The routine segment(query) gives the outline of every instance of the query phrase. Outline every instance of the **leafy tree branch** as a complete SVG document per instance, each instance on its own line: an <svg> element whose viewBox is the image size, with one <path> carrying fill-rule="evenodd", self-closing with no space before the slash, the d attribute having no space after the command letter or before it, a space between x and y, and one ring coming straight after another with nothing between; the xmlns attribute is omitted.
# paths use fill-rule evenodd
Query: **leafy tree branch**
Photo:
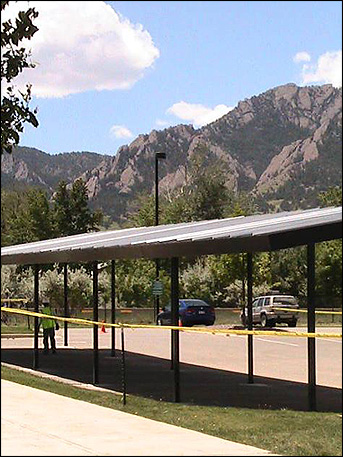
<svg viewBox="0 0 343 457"><path fill-rule="evenodd" d="M23 40L30 40L39 29L33 24L33 20L38 16L38 12L34 8L30 8L26 11L20 11L14 24L11 19L1 23L1 82L4 94L1 99L1 154L6 153L12 153L13 147L19 144L20 136L24 129L24 124L28 123L36 127L38 126L38 121L36 117L37 109L31 110L29 105L31 100L31 84L26 84L26 91L16 91L13 80L26 68L34 68L35 66L30 60L31 53L21 46ZM10 0L1 0L1 14L10 5Z"/></svg>

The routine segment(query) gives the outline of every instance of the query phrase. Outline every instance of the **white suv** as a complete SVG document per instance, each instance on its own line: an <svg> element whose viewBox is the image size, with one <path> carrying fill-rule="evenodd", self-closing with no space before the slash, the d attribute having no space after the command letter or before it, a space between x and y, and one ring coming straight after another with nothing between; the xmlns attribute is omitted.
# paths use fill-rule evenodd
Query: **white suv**
<svg viewBox="0 0 343 457"><path fill-rule="evenodd" d="M253 300L252 307L252 314L253 324L259 324L263 327L271 327L278 323L287 323L289 327L296 327L298 316L297 310L300 308L294 296L288 295L266 295L257 297ZM241 313L241 321L243 326L246 327L248 323L248 310L246 306Z"/></svg>

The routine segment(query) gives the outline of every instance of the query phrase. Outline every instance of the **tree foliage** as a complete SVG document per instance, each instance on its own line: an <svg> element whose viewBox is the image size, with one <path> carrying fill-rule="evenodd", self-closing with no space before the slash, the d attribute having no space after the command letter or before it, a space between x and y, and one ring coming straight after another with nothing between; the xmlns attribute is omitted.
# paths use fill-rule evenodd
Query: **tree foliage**
<svg viewBox="0 0 343 457"><path fill-rule="evenodd" d="M77 179L69 189L65 181L61 181L59 185L56 193L53 198L54 204L54 216L57 233L61 236L73 235L96 230L101 221L102 215L100 211L92 212L89 207L87 189L85 183L82 179Z"/></svg>
<svg viewBox="0 0 343 457"><path fill-rule="evenodd" d="M2 245L7 245L18 244L50 238L55 236L51 212L48 199L46 193L42 190L38 188L32 188L26 192L8 191L2 190L1 212L2 222Z"/></svg>
<svg viewBox="0 0 343 457"><path fill-rule="evenodd" d="M72 218L71 210L70 193L67 188L67 184L65 181L61 181L58 186L57 190L53 198L54 209L55 217L55 222L57 230L62 236L70 235L73 231Z"/></svg>
<svg viewBox="0 0 343 457"><path fill-rule="evenodd" d="M49 202L46 192L38 188L31 188L27 191L8 191L2 190L1 211L2 246L29 242L82 233L98 230L102 215L99 211L93 213L89 207L87 191L85 184L82 180L78 180L68 189L64 181L61 182L53 199Z"/></svg>
<svg viewBox="0 0 343 457"><path fill-rule="evenodd" d="M2 213L3 243L8 244L37 240L52 232L55 236L70 235L96 229L99 219L87 207L87 195L84 183L78 181L70 188L62 181L51 203L43 192L37 189L32 190L28 193L2 192ZM246 300L246 254L224 254L197 257L192 259L180 259L180 295L187 297L203 298L216 307L234 307L242 305ZM306 246L270 252L255 253L253 257L253 295L266 293L273 288L283 293L292 294L301 299L301 303L306 303L306 285L307 271ZM155 261L143 259L128 259L116 261L116 294L118 307L148 307L153 305L152 284L155 278ZM342 250L341 239L316 244L316 289L319 306L334 306L342 295ZM91 305L92 293L90 272L87 265L82 267L70 265L70 303L74 310ZM197 205L192 206L192 200L179 195L178 206L170 196L161 200L161 223L172 222L182 222L184 217L197 219L202 212L196 213ZM61 273L56 266L56 270L47 271L42 274L42 291L51 298L57 306L62 306L63 289ZM227 193L227 200L223 200L220 212L225 216L248 215L254 208L244 195L233 196ZM135 213L135 225L154 225L154 198L142 198L139 203L140 210ZM170 260L161 259L160 279L164 285L164 291L160 301L160 306L165 306L170 300ZM105 268L99 275L99 295L101 304L110 304L111 280L109 268ZM4 277L6 290L12 290L21 297L27 294L28 287L32 282L25 273L23 281L16 284L13 274L9 272ZM327 207L339 203L340 195L339 191L330 189L327 193L322 193L321 198ZM188 212L183 212L188 204Z"/></svg>
<svg viewBox="0 0 343 457"><path fill-rule="evenodd" d="M325 207L330 206L341 206L342 204L342 187L340 186L334 186L329 188L327 191L319 193L319 200L321 204L321 206Z"/></svg>
<svg viewBox="0 0 343 457"><path fill-rule="evenodd" d="M188 165L185 185L169 193L162 193L159 197L160 223L165 224L196 221L216 219L252 214L256 211L253 199L244 193L237 193L227 188L225 174L222 168L220 160L211 154L205 145L199 144L195 149ZM155 217L155 195L141 194L133 204L129 219L131 224L137 226L149 226L154 225Z"/></svg>
<svg viewBox="0 0 343 457"><path fill-rule="evenodd" d="M334 240L322 243L317 247L316 254L318 268L317 279L318 286L317 289L319 295L326 297L342 297L342 239L338 240ZM323 207L324 206L342 206L342 186L335 186L330 188L325 192L321 192L319 195L319 199Z"/></svg>
<svg viewBox="0 0 343 457"><path fill-rule="evenodd" d="M199 144L195 150L193 155L190 161L188 183L186 187L185 198L187 199L190 212L189 216L190 220L203 220L218 219L223 217L225 205L228 199L228 190L226 186L226 176L221 167L220 160L208 154L207 148L203 145Z"/></svg>
<svg viewBox="0 0 343 457"><path fill-rule="evenodd" d="M31 85L27 84L25 93L20 91L16 92L13 80L26 68L34 68L35 65L30 61L30 53L22 45L22 41L26 39L30 40L39 29L33 24L33 20L38 16L38 12L34 8L30 8L26 11L20 11L17 18L15 19L15 23L10 19L2 23L1 38L1 84L6 87L1 99L1 155L5 152L11 153L13 146L19 144L19 134L23 131L25 122L37 127L38 123L36 116L37 110L31 111L29 105L31 98ZM1 0L1 13L11 3L7 0Z"/></svg>
<svg viewBox="0 0 343 457"><path fill-rule="evenodd" d="M181 293L191 296L200 295L216 306L237 306L246 300L246 265L243 254L225 254L184 260L180 267L182 280L180 286ZM211 177L212 169L206 167L199 157L195 162L193 178L200 183L205 181L209 184L198 193L190 178L184 189L161 198L161 223L174 223L191 221L213 216L233 217L257 213L253 199L244 194L234 194L229 191L224 193L220 205L215 206L217 183ZM306 297L307 262L305 246L272 252L255 253L253 275L254 293L266 293L271 289L300 297L304 304ZM316 269L317 293L324 297L323 305L330 302L331 297L340 297L342 293L341 279L342 275L342 258L341 239L317 244ZM133 216L134 225L153 225L154 217L154 196L141 197L138 206L139 210ZM318 197L324 206L336 206L341 204L341 188L335 187L321 193ZM212 213L212 206L216 212ZM210 209L206 208L206 202Z"/></svg>

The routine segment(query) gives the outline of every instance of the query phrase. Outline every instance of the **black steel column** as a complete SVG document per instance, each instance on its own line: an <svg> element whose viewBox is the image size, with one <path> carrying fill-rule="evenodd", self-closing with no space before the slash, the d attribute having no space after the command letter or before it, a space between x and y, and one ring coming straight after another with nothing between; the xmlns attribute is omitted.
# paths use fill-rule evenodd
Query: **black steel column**
<svg viewBox="0 0 343 457"><path fill-rule="evenodd" d="M179 316L179 258L172 258L171 261L171 320L172 326L178 326ZM174 372L174 401L179 403L180 399L180 378L179 355L179 330L172 330L172 364Z"/></svg>
<svg viewBox="0 0 343 457"><path fill-rule="evenodd" d="M155 156L155 223L156 227L159 223L158 204L158 157L156 153ZM155 295L154 318L154 322L156 322L157 316L160 306L160 299L159 295ZM155 259L156 265L156 281L158 281L160 277L160 259Z"/></svg>
<svg viewBox="0 0 343 457"><path fill-rule="evenodd" d="M308 310L307 317L308 333L315 333L315 244L313 242L307 246L307 292ZM308 338L308 386L309 408L312 412L316 410L316 357L315 338Z"/></svg>
<svg viewBox="0 0 343 457"><path fill-rule="evenodd" d="M115 307L116 306L115 299L116 284L115 283L116 278L115 275L115 260L112 260L111 265L111 324L115 324L116 320ZM115 348L115 333L116 329L115 327L111 327L111 356L115 356L116 355Z"/></svg>
<svg viewBox="0 0 343 457"><path fill-rule="evenodd" d="M99 380L99 369L98 346L98 325L93 324L93 384L98 384ZM93 264L93 320L98 322L98 263L96 260Z"/></svg>
<svg viewBox="0 0 343 457"><path fill-rule="evenodd" d="M121 331L121 351L122 359L121 357L122 369L122 382L123 400L123 404L126 405L126 372L125 353L124 334L124 329L122 326Z"/></svg>
<svg viewBox="0 0 343 457"><path fill-rule="evenodd" d="M243 306L242 311L244 318L245 326L247 321L246 310L246 304L245 299L246 301L245 278L246 274L245 267L245 254L243 253L241 254L242 266L242 304Z"/></svg>
<svg viewBox="0 0 343 457"><path fill-rule="evenodd" d="M244 306L243 310L245 307L245 300L246 296L245 283L245 256L243 252L242 257L242 272L243 270L242 279L242 301L244 305Z"/></svg>
<svg viewBox="0 0 343 457"><path fill-rule="evenodd" d="M159 182L158 169L158 159L166 159L166 152L156 152L155 155L155 226L159 226L159 193L158 186ZM156 324L157 313L158 315L160 303L159 299L159 295L156 295L154 302L154 321ZM160 269L160 260L156 258L156 281L159 281L160 273L159 275Z"/></svg>
<svg viewBox="0 0 343 457"><path fill-rule="evenodd" d="M248 330L253 330L252 309L252 301L253 293L252 295L253 287L253 262L252 253L247 253L247 290L248 324ZM253 335L248 335L248 383L254 383L253 366Z"/></svg>
<svg viewBox="0 0 343 457"><path fill-rule="evenodd" d="M156 323L157 316L159 312L160 304L159 295L155 295L155 299L154 314L154 323ZM159 281L160 264L160 260L159 259L155 259L156 267L156 278L155 276L156 281Z"/></svg>
<svg viewBox="0 0 343 457"><path fill-rule="evenodd" d="M63 270L64 278L64 317L69 317L68 302L68 265L64 264ZM66 320L64 323L64 346L68 346L68 323Z"/></svg>
<svg viewBox="0 0 343 457"><path fill-rule="evenodd" d="M158 190L158 157L156 153L155 155L155 225L158 226L159 224L159 199Z"/></svg>
<svg viewBox="0 0 343 457"><path fill-rule="evenodd" d="M39 340L38 336L39 330L39 318L35 316L34 321L34 350L33 369L38 369L39 365L39 349L38 351L39 344ZM39 313L39 265L35 265L34 268L34 308L35 312Z"/></svg>
<svg viewBox="0 0 343 457"><path fill-rule="evenodd" d="M158 175L158 156L159 155L155 154L155 226L159 226L159 201L158 180L159 180ZM154 313L153 315L154 319L154 323L156 323L157 316L159 311L159 295L155 295L154 306ZM156 271L155 278L157 282L159 280L160 262L158 258L155 259Z"/></svg>

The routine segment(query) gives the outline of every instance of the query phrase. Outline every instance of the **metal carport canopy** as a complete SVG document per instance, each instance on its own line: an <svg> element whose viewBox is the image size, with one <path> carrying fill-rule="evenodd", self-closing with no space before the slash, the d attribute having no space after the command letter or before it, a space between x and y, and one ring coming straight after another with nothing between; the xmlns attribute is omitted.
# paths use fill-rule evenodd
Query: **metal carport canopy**
<svg viewBox="0 0 343 457"><path fill-rule="evenodd" d="M34 264L84 262L125 258L166 258L228 253L270 251L335 239L342 237L342 207L329 207L261 215L243 216L205 221L95 232L88 233L5 247L1 249L1 264Z"/></svg>

